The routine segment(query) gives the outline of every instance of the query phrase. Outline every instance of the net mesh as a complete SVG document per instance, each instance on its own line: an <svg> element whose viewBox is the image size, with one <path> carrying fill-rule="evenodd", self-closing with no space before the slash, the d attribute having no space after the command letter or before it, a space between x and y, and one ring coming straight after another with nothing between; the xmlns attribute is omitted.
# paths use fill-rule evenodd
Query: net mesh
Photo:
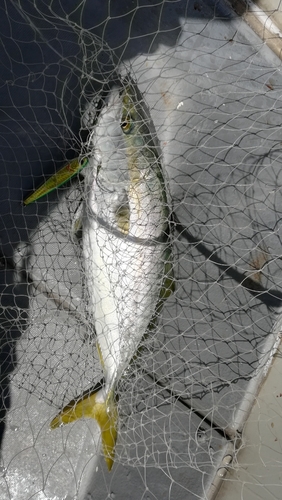
<svg viewBox="0 0 282 500"><path fill-rule="evenodd" d="M1 111L0 132L2 163L0 195L1 211L1 330L0 345L2 406L0 415L2 443L0 475L0 499L99 499L120 498L144 499L213 498L216 490L211 487L216 470L224 471L229 459L241 448L241 435L249 408L278 338L281 300L281 238L280 234L281 122L279 110L281 98L281 65L278 57L251 28L228 4L209 1L108 2L72 1L50 2L13 0L1 4ZM118 383L118 435L113 472L108 473L100 449L100 431L94 420L84 419L52 431L49 422L69 401L92 389L103 378L86 281L82 239L74 232L74 223L85 195L83 173L55 191L25 208L21 201L67 161L83 156L89 144L88 130L94 127L119 73L133 77L149 111L157 135L163 168L172 200L172 245L175 291L165 302L154 329L140 342L140 348ZM279 6L265 16L271 21Z"/></svg>

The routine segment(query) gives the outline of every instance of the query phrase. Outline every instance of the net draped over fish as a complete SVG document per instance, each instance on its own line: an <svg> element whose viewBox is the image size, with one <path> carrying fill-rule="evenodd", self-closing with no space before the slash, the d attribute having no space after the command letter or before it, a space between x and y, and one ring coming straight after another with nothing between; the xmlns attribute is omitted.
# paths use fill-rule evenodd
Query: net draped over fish
<svg viewBox="0 0 282 500"><path fill-rule="evenodd" d="M244 431L249 413L278 346L280 326L281 280L280 194L281 190L281 70L279 38L269 23L256 35L250 11L236 13L228 3L172 1L119 3L87 0L79 3L4 2L0 22L6 47L2 50L1 119L1 283L1 427L0 500L57 500L123 498L140 499L215 498L222 477L225 485L235 480L231 474L244 451ZM256 474L256 463L265 460L272 472L281 458L265 458L262 437L257 457L236 483L243 500L260 486L277 499L278 479ZM96 405L104 405L106 420L113 409L110 448L102 442L106 429ZM268 416L272 448L276 451L276 418ZM82 412L62 427L64 407L70 416ZM44 194L35 191L45 185Z"/></svg>

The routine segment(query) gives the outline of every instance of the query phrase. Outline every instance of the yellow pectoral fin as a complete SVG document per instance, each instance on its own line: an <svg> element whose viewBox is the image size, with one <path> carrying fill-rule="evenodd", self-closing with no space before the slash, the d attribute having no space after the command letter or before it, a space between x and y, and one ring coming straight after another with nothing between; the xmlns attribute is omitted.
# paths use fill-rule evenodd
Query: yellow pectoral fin
<svg viewBox="0 0 282 500"><path fill-rule="evenodd" d="M110 471L114 462L115 448L117 437L117 424L118 414L116 405L112 395L109 396L105 402L101 396L100 391L83 396L81 399L71 401L52 421L50 425L53 430L61 425L73 422L81 418L92 418L96 420L101 430L102 447L109 472Z"/></svg>
<svg viewBox="0 0 282 500"><path fill-rule="evenodd" d="M54 190L62 185L70 179L81 170L85 167L88 162L88 158L84 158L80 161L76 158L65 165L30 195L22 202L25 206L41 198Z"/></svg>

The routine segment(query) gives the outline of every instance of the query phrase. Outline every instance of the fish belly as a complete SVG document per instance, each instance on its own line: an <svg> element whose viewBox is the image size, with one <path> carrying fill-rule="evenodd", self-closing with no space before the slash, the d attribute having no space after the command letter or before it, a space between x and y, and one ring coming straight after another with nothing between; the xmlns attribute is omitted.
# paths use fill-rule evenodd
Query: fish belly
<svg viewBox="0 0 282 500"><path fill-rule="evenodd" d="M89 297L105 376L107 389L110 391L128 365L145 333L155 311L161 288L164 265L164 252L163 245L159 244L149 246L138 244L116 236L100 225L93 219L91 225L85 233L83 242Z"/></svg>

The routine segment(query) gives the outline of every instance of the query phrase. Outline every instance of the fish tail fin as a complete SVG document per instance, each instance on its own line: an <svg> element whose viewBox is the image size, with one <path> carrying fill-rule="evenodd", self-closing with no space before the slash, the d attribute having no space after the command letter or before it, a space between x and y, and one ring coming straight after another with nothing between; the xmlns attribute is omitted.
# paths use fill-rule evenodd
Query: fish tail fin
<svg viewBox="0 0 282 500"><path fill-rule="evenodd" d="M113 391L105 398L103 389L97 390L99 391L89 393L77 400L73 400L66 406L62 410L52 421L50 425L53 430L63 424L73 422L81 418L92 418L96 420L99 426L101 431L102 447L109 472L113 466L115 451L115 447L117 436L117 422L118 416L117 407L114 398Z"/></svg>

